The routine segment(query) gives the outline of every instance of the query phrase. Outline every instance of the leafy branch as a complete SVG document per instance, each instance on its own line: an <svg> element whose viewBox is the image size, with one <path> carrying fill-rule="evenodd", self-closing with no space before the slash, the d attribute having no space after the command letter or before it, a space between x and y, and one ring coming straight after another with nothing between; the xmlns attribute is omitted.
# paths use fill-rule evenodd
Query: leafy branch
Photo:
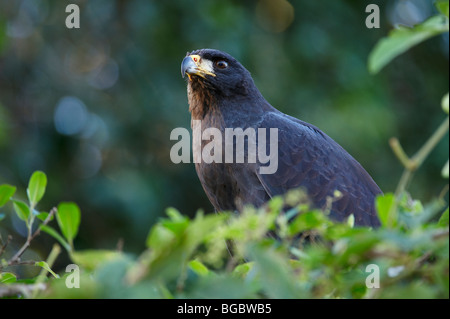
<svg viewBox="0 0 450 319"><path fill-rule="evenodd" d="M18 261L20 260L20 258L25 251L30 245L32 240L37 236L40 234L41 228L38 228L31 236L31 231L29 234L25 243L24 244L14 256L8 261L8 266L12 265ZM56 208L53 208L48 215L42 224L43 225L47 225L52 219L55 214L57 210Z"/></svg>
<svg viewBox="0 0 450 319"><path fill-rule="evenodd" d="M49 213L36 211L36 207L45 194L47 179L46 174L40 171L36 171L32 175L29 181L26 193L28 198L28 203L13 198L16 192L16 187L6 184L0 185L0 208L10 202L14 211L19 219L25 222L27 229L27 235L24 243L14 254L9 260L1 259L0 268L0 283L10 282L15 282L18 278L12 273L2 271L6 268L21 265L27 265L36 266L42 268L41 272L35 281L32 295L35 296L45 279L48 272L55 277L59 276L52 271L51 267L60 252L60 245L55 245L46 261L20 260L25 252L31 245L33 240L43 231L49 234L59 241L66 250L71 254L73 251L73 241L77 234L80 221L80 210L76 204L67 202L60 203L57 207L53 207ZM4 243L0 235L0 257L5 253L13 239L12 235L8 235ZM49 225L55 216L59 227L63 235ZM21 285L20 290L26 291L28 296L28 290ZM0 216L0 221L5 218L5 213ZM36 221L40 221L39 225L35 227ZM11 287L9 287L11 292L16 290Z"/></svg>
<svg viewBox="0 0 450 319"><path fill-rule="evenodd" d="M411 28L400 26L390 32L388 36L380 40L372 51L369 56L368 67L371 73L376 74L396 57L402 54L414 46L430 38L449 31L449 4L448 0L443 1L436 1L435 5L440 14L436 15L421 23Z"/></svg>
<svg viewBox="0 0 450 319"><path fill-rule="evenodd" d="M412 178L415 171L419 168L430 153L442 139L447 133L449 129L449 118L448 116L433 134L417 152L415 155L409 158L404 151L398 139L394 137L390 139L389 143L394 153L405 168L395 193L398 197L405 191L408 184Z"/></svg>
<svg viewBox="0 0 450 319"><path fill-rule="evenodd" d="M388 36L380 40L370 54L368 63L369 71L374 74L378 72L392 60L412 47L434 36L449 32L449 0L439 0L434 2L439 14L434 16L423 22L411 28L400 26L396 29L390 32ZM412 157L408 157L397 137L391 138L389 142L391 148L398 159L405 168L396 189L395 194L386 223L387 227L392 227L396 219L395 215L398 207L398 203L406 190L414 174L420 167L431 152L447 133L449 129L449 117L447 117L420 149ZM442 101L442 108L448 115L449 96L447 92ZM442 171L442 175L448 178L448 160Z"/></svg>

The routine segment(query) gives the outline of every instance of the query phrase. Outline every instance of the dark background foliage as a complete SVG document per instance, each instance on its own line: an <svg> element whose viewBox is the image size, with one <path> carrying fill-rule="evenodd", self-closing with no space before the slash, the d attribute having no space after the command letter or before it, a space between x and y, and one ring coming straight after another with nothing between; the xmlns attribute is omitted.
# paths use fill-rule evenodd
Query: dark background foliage
<svg viewBox="0 0 450 319"><path fill-rule="evenodd" d="M76 201L82 210L82 220L76 247L113 248L121 238L127 251L141 252L150 226L172 205L188 216L200 208L212 213L212 207L204 194L192 164L173 164L168 154L174 142L168 138L175 127L190 128L185 82L180 75L180 63L187 51L207 47L227 51L243 63L251 72L258 87L269 102L282 111L318 126L350 152L372 175L383 191L390 192L394 190L403 169L389 148L388 138L398 136L409 155L415 152L443 119L439 101L448 90L448 36L435 38L409 51L374 77L367 72L367 58L375 43L396 24L413 25L436 13L431 0L376 1L381 10L381 29L365 28L365 1L289 1L282 0L238 1L207 1L88 0L82 1L30 0L0 0L0 183L8 183L24 189L32 172L38 169L46 172L49 182L46 196L39 206L39 210L48 210L59 201ZM410 189L414 197L427 201L440 192L446 183L439 175L448 155L447 137L426 161ZM81 29L65 28L65 6L70 3L79 4L81 11ZM24 234L24 228L13 220L2 224L0 232ZM43 254L47 251L45 240L33 245L34 253Z"/></svg>

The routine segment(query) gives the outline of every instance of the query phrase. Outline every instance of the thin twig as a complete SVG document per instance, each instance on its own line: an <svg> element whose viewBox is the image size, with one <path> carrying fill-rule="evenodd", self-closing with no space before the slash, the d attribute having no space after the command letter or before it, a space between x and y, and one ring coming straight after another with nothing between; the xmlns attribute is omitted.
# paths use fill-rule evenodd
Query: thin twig
<svg viewBox="0 0 450 319"><path fill-rule="evenodd" d="M22 260L17 260L13 262L10 261L5 264L6 265L0 264L0 270L1 272L4 268L12 266L29 265L35 265L36 263L36 261L34 260L28 260L20 261Z"/></svg>
<svg viewBox="0 0 450 319"><path fill-rule="evenodd" d="M391 148L396 156L405 168L411 169L411 161L403 149L399 141L396 137L392 137L389 141L389 146L390 144Z"/></svg>
<svg viewBox="0 0 450 319"><path fill-rule="evenodd" d="M419 150L415 155L410 158L407 156L397 138L391 138L389 143L394 153L405 168L395 191L395 199L394 203L391 207L388 216L388 226L392 227L394 222L397 218L396 214L397 212L399 198L407 188L416 170L419 168L430 153L442 139L449 130L449 116L444 121L432 135Z"/></svg>
<svg viewBox="0 0 450 319"><path fill-rule="evenodd" d="M430 153L442 139L449 130L449 118L448 116L433 134L425 143L419 150L415 155L410 158L407 156L397 138L391 138L389 143L394 153L399 160L403 165L405 169L396 190L396 197L400 196L404 191L412 178L415 171L419 168Z"/></svg>
<svg viewBox="0 0 450 319"><path fill-rule="evenodd" d="M446 134L448 132L449 128L449 117L447 117L444 121L427 141L412 158L412 161L416 164L417 168L420 167L423 162L427 157L429 153L430 153Z"/></svg>
<svg viewBox="0 0 450 319"><path fill-rule="evenodd" d="M22 260L24 261L20 260L21 261L17 260L12 263L8 263L8 266L26 265L35 265L36 261L34 260Z"/></svg>
<svg viewBox="0 0 450 319"><path fill-rule="evenodd" d="M121 252L123 252L124 241L123 238L119 238L119 239L116 245L116 251Z"/></svg>
<svg viewBox="0 0 450 319"><path fill-rule="evenodd" d="M8 264L13 263L14 263L19 260L22 255L25 251L30 245L32 240L37 236L40 234L40 227L38 227L36 231L31 235L31 231L29 234L25 243L24 244L14 256L9 260ZM42 224L43 225L47 225L57 211L58 210L54 207L50 212L47 217Z"/></svg>
<svg viewBox="0 0 450 319"><path fill-rule="evenodd" d="M10 235L8 235L6 243L3 244L0 248L0 257L3 254L8 245L11 241L13 237Z"/></svg>
<svg viewBox="0 0 450 319"><path fill-rule="evenodd" d="M416 269L421 267L422 266L423 266L433 253L430 251L427 252L422 255L422 256L415 260L414 266Z"/></svg>

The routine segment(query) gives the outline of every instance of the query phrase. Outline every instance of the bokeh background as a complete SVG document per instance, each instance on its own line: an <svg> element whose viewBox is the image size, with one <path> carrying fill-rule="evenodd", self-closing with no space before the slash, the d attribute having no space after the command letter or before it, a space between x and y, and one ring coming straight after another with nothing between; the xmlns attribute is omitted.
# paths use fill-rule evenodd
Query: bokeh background
<svg viewBox="0 0 450 319"><path fill-rule="evenodd" d="M402 55L375 76L367 72L367 59L376 42L397 24L413 25L436 13L431 0L404 0L376 1L381 11L381 29L367 29L365 25L367 1L333 0L309 1L264 0L254 1L214 1L86 0L82 1L40 0L0 0L0 184L7 183L18 186L16 197L26 199L25 189L31 172L40 169L48 175L47 194L37 208L46 211L61 201L75 201L82 210L81 228L75 244L78 249L93 248L114 249L120 240L125 251L137 253L143 250L148 230L170 205L191 216L200 208L209 213L213 211L197 178L193 164L173 164L168 155L174 142L168 138L175 127L190 128L185 81L180 76L180 64L187 51L207 47L228 51L250 70L257 85L268 101L282 111L318 126L350 152L371 174L384 192L393 192L403 169L388 146L388 138L397 135L408 154L412 155L445 118L439 103L448 89L448 35L432 39ZM437 196L447 182L439 175L448 155L448 138L445 138L416 175L410 189L413 196L425 202ZM26 228L6 206L9 218L3 220L0 229L1 235L13 234L15 239L11 245L21 246ZM81 11L81 29L66 29L66 6L70 3L79 4ZM53 239L41 234L27 254L38 254L45 258Z"/></svg>

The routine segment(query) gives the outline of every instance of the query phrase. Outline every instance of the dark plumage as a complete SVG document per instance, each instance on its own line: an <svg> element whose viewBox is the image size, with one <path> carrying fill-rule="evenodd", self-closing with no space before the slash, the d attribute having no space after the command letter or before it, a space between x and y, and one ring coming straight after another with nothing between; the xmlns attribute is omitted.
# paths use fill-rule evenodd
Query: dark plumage
<svg viewBox="0 0 450 319"><path fill-rule="evenodd" d="M374 206L374 198L382 192L370 176L355 159L333 140L320 130L312 125L280 112L267 102L256 87L250 74L238 61L228 54L217 50L203 49L188 53L182 64L182 75L188 75L188 99L192 120L202 120L202 130L213 127L224 133L225 128L278 128L278 170L273 174L260 174L261 163L248 163L247 156L245 163L196 163L196 171L209 200L218 211L229 210L241 210L246 203L260 206L276 195L283 194L291 189L302 187L306 190L311 201L315 207L325 208L327 196L333 196L336 189L342 193L342 197L333 203L330 216L336 221L343 221L352 213L355 218L355 225L375 226L379 225ZM201 149L210 142L202 141Z"/></svg>

